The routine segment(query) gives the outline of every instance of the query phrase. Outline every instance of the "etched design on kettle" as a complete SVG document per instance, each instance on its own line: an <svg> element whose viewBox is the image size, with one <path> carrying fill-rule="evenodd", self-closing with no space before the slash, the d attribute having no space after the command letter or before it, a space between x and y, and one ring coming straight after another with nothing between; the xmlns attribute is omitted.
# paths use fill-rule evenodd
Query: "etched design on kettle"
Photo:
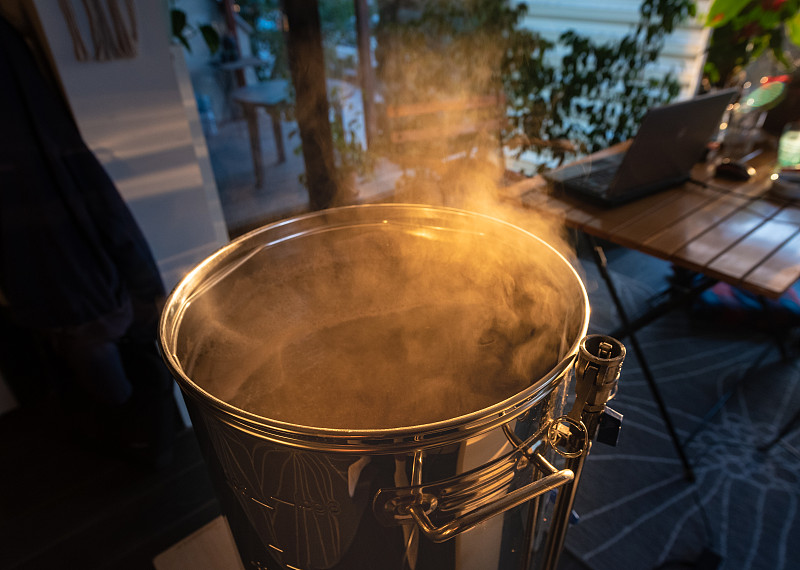
<svg viewBox="0 0 800 570"><path fill-rule="evenodd" d="M227 481L249 521L264 546L274 558L284 564L307 570L324 570L337 564L355 537L360 520L367 507L367 493L356 490L354 497L350 496L348 485L348 468L357 458L306 452L282 447L264 440L216 426L210 426L209 434Z"/></svg>

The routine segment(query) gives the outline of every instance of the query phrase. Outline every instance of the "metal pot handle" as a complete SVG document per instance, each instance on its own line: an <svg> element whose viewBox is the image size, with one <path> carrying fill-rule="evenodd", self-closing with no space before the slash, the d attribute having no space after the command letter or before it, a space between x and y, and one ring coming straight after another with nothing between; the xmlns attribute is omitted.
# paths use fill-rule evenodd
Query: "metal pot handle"
<svg viewBox="0 0 800 570"><path fill-rule="evenodd" d="M582 339L579 357L576 362L576 399L573 409L568 416L562 416L551 421L545 428L547 444L566 459L566 468L559 471L528 444L542 432L523 442L505 425L503 431L516 450L512 455L450 480L421 485L422 452L415 453L411 487L378 490L373 502L373 509L378 519L385 524L415 524L425 536L434 542L443 542L480 524L490 518L562 486L557 505L569 512L575 489L573 484L579 477L601 414L609 397L613 394L625 354L624 346L613 338L601 335L591 335ZM466 497L474 499L479 490L488 491L483 496L493 498L483 501L473 509L438 527L428 515L438 509L449 513L459 506L459 498ZM526 467L531 460L544 476L497 499L495 494L513 479L512 470ZM566 524L567 516L552 517L559 524ZM443 499L449 502L444 509L439 501ZM448 492L448 487L456 487L456 492Z"/></svg>
<svg viewBox="0 0 800 570"><path fill-rule="evenodd" d="M574 479L574 474L570 469L558 470L537 452L530 456L538 467L548 475L525 486L510 492L501 498L479 507L441 526L433 524L422 504L415 503L407 507L408 512L423 533L434 542L443 542L480 524L490 518L548 492Z"/></svg>

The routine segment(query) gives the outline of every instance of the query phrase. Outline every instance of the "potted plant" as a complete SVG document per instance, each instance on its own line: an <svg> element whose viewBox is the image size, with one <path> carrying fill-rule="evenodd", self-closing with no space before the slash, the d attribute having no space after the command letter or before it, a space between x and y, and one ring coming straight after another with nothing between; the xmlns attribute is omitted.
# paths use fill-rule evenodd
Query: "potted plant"
<svg viewBox="0 0 800 570"><path fill-rule="evenodd" d="M742 73L748 65L768 53L783 72L790 72L795 66L786 53L787 43L800 47L800 0L713 0L705 24L713 29L704 70L707 82L711 87L737 86L743 82Z"/></svg>
<svg viewBox="0 0 800 570"><path fill-rule="evenodd" d="M380 4L380 24L376 32L378 73L388 99L412 91L430 95L432 91L458 90L469 84L478 92L498 88L504 92L508 107L508 124L503 134L506 149L519 155L531 150L537 156L536 169L541 171L569 156L592 152L632 137L644 114L650 107L672 99L679 91L678 81L670 75L654 77L647 73L649 65L659 57L665 39L683 19L696 13L693 0L643 0L638 25L617 42L600 43L568 29L557 42L566 49L558 65L552 65L550 55L557 46L521 24L527 7L494 0L449 1L432 3L384 0Z"/></svg>

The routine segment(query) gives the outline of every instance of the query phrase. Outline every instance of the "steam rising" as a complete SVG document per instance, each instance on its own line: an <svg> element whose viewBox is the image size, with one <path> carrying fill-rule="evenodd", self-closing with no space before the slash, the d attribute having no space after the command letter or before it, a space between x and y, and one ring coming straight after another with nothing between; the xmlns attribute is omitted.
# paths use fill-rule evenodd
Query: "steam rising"
<svg viewBox="0 0 800 570"><path fill-rule="evenodd" d="M189 376L204 389L238 407L277 420L318 427L376 429L434 422L477 411L510 397L548 373L575 340L584 316L578 281L554 253L529 238L519 242L468 228L445 228L429 223L416 224L389 219L376 223L353 223L298 237L263 249L193 300L184 314L178 353Z"/></svg>
<svg viewBox="0 0 800 570"><path fill-rule="evenodd" d="M422 220L418 223L390 219L339 225L265 247L191 301L183 316L176 351L187 375L202 388L237 407L274 419L308 426L355 429L375 429L417 425L457 417L502 402L546 375L576 342L586 315L579 283L562 258L522 233L491 234L478 224L458 228ZM500 147L500 122L454 141L434 137L407 145L391 145L383 151L404 172L395 187L394 202L456 207L506 220L533 233L569 258L569 250L559 218L513 207L500 199L508 193ZM458 56L442 61L440 52L429 45L399 47L383 38L385 82L398 87L387 92L390 104L469 99L499 92L496 75L500 53L479 42L454 44ZM399 127L445 132L474 117L456 112L414 117Z"/></svg>
<svg viewBox="0 0 800 570"><path fill-rule="evenodd" d="M509 104L505 94L503 73L511 73L504 61L508 47L503 11L498 4L483 0L470 0L463 2L435 2L414 4L406 11L388 6L380 15L387 23L376 34L378 40L377 69L386 110L405 109L407 114L386 118L378 138L381 143L376 155L385 157L402 172L394 188L392 202L447 206L482 213L508 221L533 233L569 258L573 256L561 215L553 211L531 211L520 207L506 169L505 141L517 137L507 116ZM487 98L495 103L486 105Z"/></svg>

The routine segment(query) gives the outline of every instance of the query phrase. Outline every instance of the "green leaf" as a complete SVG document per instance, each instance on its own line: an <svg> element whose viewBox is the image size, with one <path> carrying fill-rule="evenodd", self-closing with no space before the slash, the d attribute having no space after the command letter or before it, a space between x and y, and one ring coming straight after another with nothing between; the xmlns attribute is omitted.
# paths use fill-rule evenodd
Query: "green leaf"
<svg viewBox="0 0 800 570"><path fill-rule="evenodd" d="M713 28L720 27L732 19L744 9L750 2L750 0L714 0L709 10L705 25Z"/></svg>
<svg viewBox="0 0 800 570"><path fill-rule="evenodd" d="M800 46L800 12L797 12L793 17L789 19L785 22L786 36L795 46Z"/></svg>
<svg viewBox="0 0 800 570"><path fill-rule="evenodd" d="M170 9L170 16L172 36L180 41L181 44L185 47L188 52L191 52L191 48L186 37L184 35L184 31L187 26L187 18L186 13L181 10L175 9Z"/></svg>
<svg viewBox="0 0 800 570"><path fill-rule="evenodd" d="M214 27L208 24L200 25L199 29L210 52L213 55L219 50L221 41L219 35Z"/></svg>
<svg viewBox="0 0 800 570"><path fill-rule="evenodd" d="M176 37L182 37L183 31L187 24L187 18L186 13L181 10L176 9L172 9L170 12L172 35Z"/></svg>

